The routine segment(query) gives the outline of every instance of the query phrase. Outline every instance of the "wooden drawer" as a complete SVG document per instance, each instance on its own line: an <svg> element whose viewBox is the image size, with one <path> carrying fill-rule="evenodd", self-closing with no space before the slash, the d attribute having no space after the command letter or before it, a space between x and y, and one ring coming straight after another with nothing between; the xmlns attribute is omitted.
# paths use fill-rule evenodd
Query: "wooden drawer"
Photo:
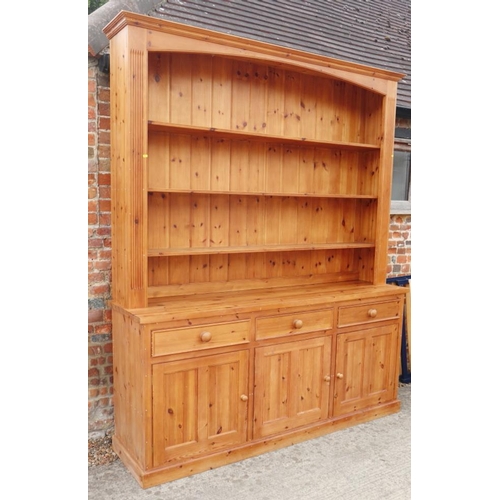
<svg viewBox="0 0 500 500"><path fill-rule="evenodd" d="M249 320L235 322L203 325L192 327L174 329L152 330L152 356L160 356L197 350L201 350L247 343L249 342L249 330L250 324Z"/></svg>
<svg viewBox="0 0 500 500"><path fill-rule="evenodd" d="M361 324L377 322L392 319L398 319L400 316L401 304L400 300L389 300L391 301L371 302L358 303L351 305L343 305L339 306L338 319L337 323L338 327L343 327Z"/></svg>
<svg viewBox="0 0 500 500"><path fill-rule="evenodd" d="M326 330L333 328L333 310L319 310L321 311L303 312L299 312L291 314L261 318L257 318L256 323L256 340L270 338L288 336L310 332Z"/></svg>

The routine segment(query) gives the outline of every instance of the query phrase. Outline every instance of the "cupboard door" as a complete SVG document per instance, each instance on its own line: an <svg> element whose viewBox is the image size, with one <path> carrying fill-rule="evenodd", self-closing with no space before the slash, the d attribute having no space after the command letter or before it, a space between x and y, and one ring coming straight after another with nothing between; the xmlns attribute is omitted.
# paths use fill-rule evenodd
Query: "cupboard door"
<svg viewBox="0 0 500 500"><path fill-rule="evenodd" d="M247 440L248 363L249 359L248 351L244 350L231 353L183 361L157 364L153 366L152 380L153 390L153 462L154 466L177 461L215 450L238 444Z"/></svg>
<svg viewBox="0 0 500 500"><path fill-rule="evenodd" d="M327 418L330 381L331 336L314 339L285 343L257 348L255 358L255 369L254 438L267 436L308 424Z"/></svg>
<svg viewBox="0 0 500 500"><path fill-rule="evenodd" d="M396 367L398 356L398 324L394 324L348 333L337 334L337 344L333 412L334 416L350 413L361 409L390 401L396 397L396 386L397 376Z"/></svg>

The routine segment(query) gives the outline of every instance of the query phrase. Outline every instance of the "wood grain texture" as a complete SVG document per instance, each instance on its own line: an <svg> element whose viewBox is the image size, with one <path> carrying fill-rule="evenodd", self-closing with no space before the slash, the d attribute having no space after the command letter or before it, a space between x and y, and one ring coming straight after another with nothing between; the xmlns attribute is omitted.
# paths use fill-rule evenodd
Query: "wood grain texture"
<svg viewBox="0 0 500 500"><path fill-rule="evenodd" d="M248 351L244 350L221 355L204 357L197 359L157 364L153 365L153 461L155 466L184 461L206 452L230 447L246 441L246 402L240 396L248 394Z"/></svg>
<svg viewBox="0 0 500 500"><path fill-rule="evenodd" d="M113 87L110 98L112 111L111 116L111 177L116 179L111 188L112 220L112 236L114 243L112 250L112 260L115 272L120 277L112 283L114 299L124 305L131 307L146 306L147 273L146 238L146 170L144 166L146 162L147 150L146 98L148 73L147 69L147 54L144 48L145 33L130 28L111 42L112 48L121 57L114 57L111 63L110 80ZM132 108L138 119L126 121L124 125L121 118L129 113Z"/></svg>
<svg viewBox="0 0 500 500"><path fill-rule="evenodd" d="M354 412L360 409L385 403L394 399L397 391L395 374L397 354L398 324L391 324L365 330L354 331L349 333L338 333L337 340L335 376L335 389L333 411L335 416Z"/></svg>
<svg viewBox="0 0 500 500"><path fill-rule="evenodd" d="M331 337L319 337L321 338L272 345L256 348L256 360L254 437L258 438L275 434L318 421L326 419L328 412L329 383L326 379L330 372Z"/></svg>
<svg viewBox="0 0 500 500"><path fill-rule="evenodd" d="M104 29L111 40L111 130L113 321L115 424L114 449L144 488L397 411L397 372L405 291L385 284L395 106L397 74L164 21L122 12Z"/></svg>

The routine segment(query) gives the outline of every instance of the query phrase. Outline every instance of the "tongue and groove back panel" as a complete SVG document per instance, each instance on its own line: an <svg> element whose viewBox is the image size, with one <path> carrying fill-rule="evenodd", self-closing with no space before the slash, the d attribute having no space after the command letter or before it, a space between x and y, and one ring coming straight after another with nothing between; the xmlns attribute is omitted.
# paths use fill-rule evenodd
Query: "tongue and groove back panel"
<svg viewBox="0 0 500 500"><path fill-rule="evenodd" d="M187 125L212 127L240 131L245 131L296 138L303 137L319 140L379 144L382 124L382 96L346 82L281 68L261 65L252 62L206 55L195 55L184 53L149 53L149 120Z"/></svg>
<svg viewBox="0 0 500 500"><path fill-rule="evenodd" d="M216 291L221 283L235 280L305 277L331 275L331 281L358 280L372 281L382 116L382 96L346 82L244 60L188 53L150 53L148 60L148 122L148 284L168 292L168 285L210 282Z"/></svg>

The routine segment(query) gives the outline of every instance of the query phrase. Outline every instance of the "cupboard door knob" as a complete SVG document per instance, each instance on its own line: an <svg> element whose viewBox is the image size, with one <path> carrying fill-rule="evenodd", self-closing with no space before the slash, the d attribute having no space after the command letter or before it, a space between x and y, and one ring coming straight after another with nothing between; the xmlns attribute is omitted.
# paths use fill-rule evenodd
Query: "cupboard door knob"
<svg viewBox="0 0 500 500"><path fill-rule="evenodd" d="M240 396L240 399L244 402L248 401L248 396L244 394Z"/></svg>
<svg viewBox="0 0 500 500"><path fill-rule="evenodd" d="M342 379L343 378L343 374L341 373L337 373L337 375L336 375L338 379Z"/></svg>
<svg viewBox="0 0 500 500"><path fill-rule="evenodd" d="M299 319L297 319L293 321L293 326L295 329L299 329L302 328L303 324L303 321Z"/></svg>
<svg viewBox="0 0 500 500"><path fill-rule="evenodd" d="M204 331L200 334L200 338L202 342L208 342L211 340L212 336L212 334L208 331Z"/></svg>
<svg viewBox="0 0 500 500"><path fill-rule="evenodd" d="M369 309L368 312L368 316L372 318L375 318L377 314L377 309Z"/></svg>
<svg viewBox="0 0 500 500"><path fill-rule="evenodd" d="M325 383L326 382L330 382L331 378L331 377L330 375L326 375L324 378Z"/></svg>

